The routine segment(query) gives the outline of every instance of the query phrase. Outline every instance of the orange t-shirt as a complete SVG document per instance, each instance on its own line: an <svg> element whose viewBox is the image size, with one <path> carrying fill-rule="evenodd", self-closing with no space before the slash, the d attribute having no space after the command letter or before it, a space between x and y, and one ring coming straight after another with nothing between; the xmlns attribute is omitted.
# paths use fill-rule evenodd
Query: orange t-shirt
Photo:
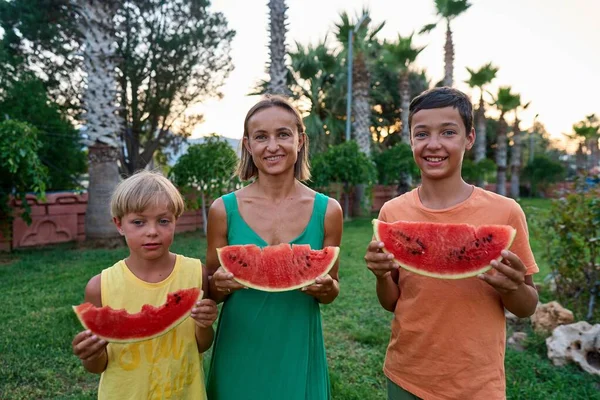
<svg viewBox="0 0 600 400"><path fill-rule="evenodd" d="M384 373L393 382L419 397L428 400L456 399L465 400L488 400L505 399L505 382L504 361L506 334L504 308L499 295L489 284L475 277L461 280L444 280L421 276L400 268L399 273L400 296L395 309L391 337L384 364ZM487 224L504 224L513 226L517 233L510 250L519 256L527 268L527 275L539 272L529 244L526 218L520 206L513 200L476 187L468 199L450 208L438 210L428 209L422 205L416 189L386 203L380 211L379 219L388 222L401 220L446 223L468 223L476 226Z"/></svg>

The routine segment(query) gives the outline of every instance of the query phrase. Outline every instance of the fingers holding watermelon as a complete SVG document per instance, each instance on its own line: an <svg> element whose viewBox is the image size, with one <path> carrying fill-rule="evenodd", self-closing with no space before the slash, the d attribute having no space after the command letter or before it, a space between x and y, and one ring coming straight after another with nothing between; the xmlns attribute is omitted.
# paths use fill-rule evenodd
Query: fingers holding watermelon
<svg viewBox="0 0 600 400"><path fill-rule="evenodd" d="M240 284L233 279L233 274L226 271L223 267L219 267L216 272L212 275L212 279L217 290L223 294L228 295L239 289L245 289L246 287Z"/></svg>
<svg viewBox="0 0 600 400"><path fill-rule="evenodd" d="M377 241L371 241L368 246L366 254L364 258L368 268L376 277L380 278L385 276L393 270L399 269L399 267L392 254L384 253L383 250L384 245L383 242Z"/></svg>
<svg viewBox="0 0 600 400"><path fill-rule="evenodd" d="M218 312L216 302L210 299L203 299L195 303L194 307L191 312L191 317L196 323L196 325L202 328L207 328L211 326L216 321Z"/></svg>
<svg viewBox="0 0 600 400"><path fill-rule="evenodd" d="M315 283L309 285L302 288L301 291L318 299L326 298L335 288L335 281L328 273L326 275L316 278Z"/></svg>
<svg viewBox="0 0 600 400"><path fill-rule="evenodd" d="M491 263L492 268L495 270L495 274L485 274L479 275L479 278L485 281L502 294L506 294L518 290L525 282L525 277L527 269L523 263L517 255L507 250L503 250L501 253L502 257L501 261L493 260Z"/></svg>
<svg viewBox="0 0 600 400"><path fill-rule="evenodd" d="M98 337L88 330L80 332L76 335L72 342L72 349L74 354L83 361L92 361L101 357L105 352L108 342Z"/></svg>

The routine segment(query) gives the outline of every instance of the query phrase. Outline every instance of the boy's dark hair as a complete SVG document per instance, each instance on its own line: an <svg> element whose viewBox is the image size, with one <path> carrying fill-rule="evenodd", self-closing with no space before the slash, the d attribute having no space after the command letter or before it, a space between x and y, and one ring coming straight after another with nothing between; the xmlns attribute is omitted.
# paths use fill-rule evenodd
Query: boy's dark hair
<svg viewBox="0 0 600 400"><path fill-rule="evenodd" d="M423 92L412 100L409 109L409 133L413 117L415 113L421 110L451 107L457 109L463 121L466 131L467 136L470 134L473 126L473 109L472 104L468 96L461 91L448 87L438 87Z"/></svg>

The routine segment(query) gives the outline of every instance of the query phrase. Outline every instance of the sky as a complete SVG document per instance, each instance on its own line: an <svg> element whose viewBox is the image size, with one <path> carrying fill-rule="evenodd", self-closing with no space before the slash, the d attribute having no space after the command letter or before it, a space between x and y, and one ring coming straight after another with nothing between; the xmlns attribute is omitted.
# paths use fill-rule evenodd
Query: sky
<svg viewBox="0 0 600 400"><path fill-rule="evenodd" d="M471 0L472 7L452 22L455 50L454 82L457 88L466 92L477 101L479 94L463 82L469 77L466 67L476 69L489 62L500 68L497 77L488 89L493 93L501 86L511 86L514 92L519 93L523 102L531 102L529 108L520 114L521 128L526 129L531 126L536 115L553 137L559 140L572 131L572 125L593 113L600 114L600 0ZM213 0L212 9L223 13L229 24L237 33L232 43L232 58L235 69L230 75L222 89L224 96L221 100L209 100L197 108L205 117L205 122L196 127L193 137L214 133L234 138L242 138L243 120L248 109L257 101L259 97L247 96L258 81L266 77L265 67L268 59L268 0ZM329 33L328 42L335 43L334 28L341 11L347 11L352 17L360 13L364 6L370 8L372 24L387 21L378 38L392 40L399 34L405 36L436 20L433 0L287 0L288 31L286 44L289 50L294 50L296 41L302 44L317 43ZM418 57L415 64L416 68L425 68L432 85L443 78L443 48L445 40L445 26L441 23L438 28L427 35L415 35L415 44L426 47Z"/></svg>

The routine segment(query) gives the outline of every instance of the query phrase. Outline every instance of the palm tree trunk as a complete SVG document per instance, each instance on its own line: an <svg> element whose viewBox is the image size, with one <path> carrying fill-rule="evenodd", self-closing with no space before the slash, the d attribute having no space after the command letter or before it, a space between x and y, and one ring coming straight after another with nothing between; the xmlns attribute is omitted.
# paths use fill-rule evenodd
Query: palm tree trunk
<svg viewBox="0 0 600 400"><path fill-rule="evenodd" d="M443 82L444 86L452 87L453 83L453 73L454 51L452 32L450 26L450 21L451 20L447 19L447 27L445 48L445 74Z"/></svg>
<svg viewBox="0 0 600 400"><path fill-rule="evenodd" d="M113 19L121 2L113 1L101 1L85 0L81 6L81 30L85 39L84 58L84 66L86 74L86 89L83 96L83 102L85 109L87 143L89 147L89 173L88 202L85 220L86 240L111 239L121 237L112 223L109 205L112 193L120 179L117 162L120 156L118 135L122 126L116 107L117 80L115 73L114 44L116 39L113 27Z"/></svg>
<svg viewBox="0 0 600 400"><path fill-rule="evenodd" d="M504 113L500 117L497 139L496 160L497 169L497 173L496 186L497 184L496 192L501 195L506 196L506 180L507 158L507 142L506 138L507 126L506 122L504 118Z"/></svg>
<svg viewBox="0 0 600 400"><path fill-rule="evenodd" d="M400 88L401 106L402 110L401 115L402 124L401 137L403 143L410 144L409 121L410 94L410 90L409 73L408 68L401 73L400 80Z"/></svg>
<svg viewBox="0 0 600 400"><path fill-rule="evenodd" d="M358 54L354 63L353 74L353 92L352 113L354 116L353 127L354 135L360 150L367 155L371 153L371 134L370 129L371 115L371 111L369 99L369 88L370 84L369 79L369 75L364 58L364 55Z"/></svg>
<svg viewBox="0 0 600 400"><path fill-rule="evenodd" d="M487 143L486 130L485 105L483 97L483 88L479 88L481 89L481 95L477 112L476 142L475 147L475 155L474 160L476 164L486 158L486 147ZM485 177L481 174L477 180L477 186L482 187L485 185Z"/></svg>
<svg viewBox="0 0 600 400"><path fill-rule="evenodd" d="M407 68L400 74L400 92L402 112L401 113L402 123L401 138L403 143L410 144L409 118L410 96L410 91L409 72ZM412 185L412 176L405 170L401 170L400 172L398 188L397 189L398 195L406 193Z"/></svg>
<svg viewBox="0 0 600 400"><path fill-rule="evenodd" d="M520 130L518 117L515 114L515 121L513 127L513 145L511 153L511 197L514 199L518 199L520 196L520 176L522 145L522 134Z"/></svg>
<svg viewBox="0 0 600 400"><path fill-rule="evenodd" d="M288 7L285 4L285 0L269 0L268 4L270 16L270 42L269 46L270 54L270 61L269 70L270 78L269 89L270 93L288 95L289 91L287 85L287 70L285 64L286 47L285 43L287 30L286 21L286 11Z"/></svg>
<svg viewBox="0 0 600 400"><path fill-rule="evenodd" d="M119 150L113 147L101 144L88 146L89 154L89 175L88 200L85 218L85 230L86 240L90 241L107 240L119 238L120 236L113 223L110 211L110 200L113 192L120 179L117 161L119 157Z"/></svg>

